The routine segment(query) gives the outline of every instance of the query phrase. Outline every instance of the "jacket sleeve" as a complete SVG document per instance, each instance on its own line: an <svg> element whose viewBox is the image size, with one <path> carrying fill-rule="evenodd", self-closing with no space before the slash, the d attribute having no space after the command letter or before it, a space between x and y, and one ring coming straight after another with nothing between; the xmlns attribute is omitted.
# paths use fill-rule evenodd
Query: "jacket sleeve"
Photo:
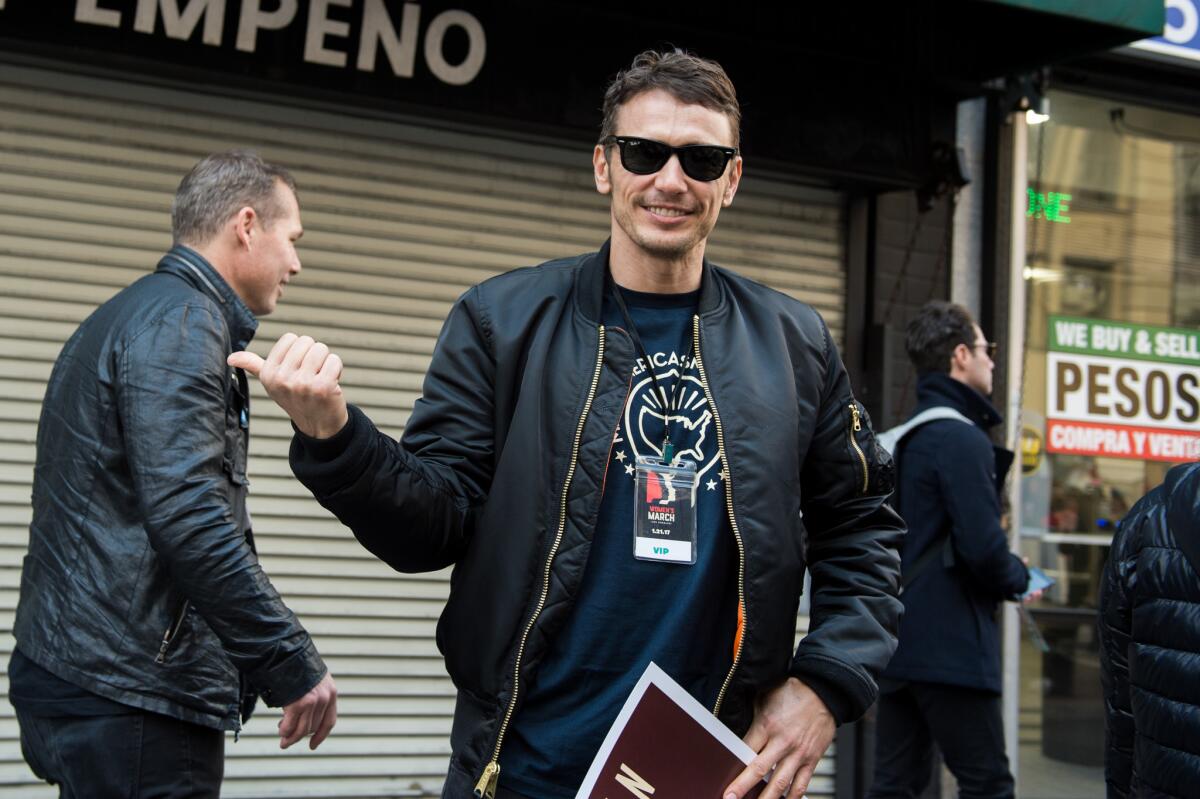
<svg viewBox="0 0 1200 799"><path fill-rule="evenodd" d="M1145 517L1131 514L1120 526L1103 571L1100 588L1098 626L1100 649L1101 681L1104 700L1105 722L1105 777L1108 788L1108 796L1122 799L1129 795L1133 767L1134 721L1132 714L1127 650L1131 641L1132 605L1130 595L1135 576L1136 547L1134 540Z"/></svg>
<svg viewBox="0 0 1200 799"><path fill-rule="evenodd" d="M272 706L283 706L305 695L327 671L309 636L269 582L230 504L230 476L225 472L226 432L227 332L224 319L211 308L182 305L142 328L118 355L118 413L140 513L151 547L177 588L218 637L231 661Z"/></svg>
<svg viewBox="0 0 1200 799"><path fill-rule="evenodd" d="M853 401L847 373L825 328L825 380L814 435L801 469L802 509L808 536L807 557L812 579L810 628L794 655L791 672L820 696L839 724L858 719L875 700L878 690L876 680L895 651L901 604L898 598L900 557L898 550L906 527L886 501L892 489L891 458L875 444L869 421L860 410L861 430L855 433L850 405ZM868 483L864 488L859 450L867 460Z"/></svg>
<svg viewBox="0 0 1200 799"><path fill-rule="evenodd" d="M1007 536L1000 523L1001 509L993 475L995 456L991 443L979 430L959 422L942 422L943 427L949 431L936 451L936 471L952 526L951 537L956 561L969 574L973 587L984 595L998 599L1016 599L1028 586L1028 572L1021 559L1009 550Z"/></svg>
<svg viewBox="0 0 1200 799"><path fill-rule="evenodd" d="M331 439L317 440L297 432L291 447L291 463L294 473L324 507L336 515L368 550L400 572L436 571L456 561L470 538L476 509L483 503L492 479L494 440L493 393L495 365L478 316L477 289L471 289L454 305L443 327L419 398L400 442L379 431L359 408L351 406L349 424Z"/></svg>

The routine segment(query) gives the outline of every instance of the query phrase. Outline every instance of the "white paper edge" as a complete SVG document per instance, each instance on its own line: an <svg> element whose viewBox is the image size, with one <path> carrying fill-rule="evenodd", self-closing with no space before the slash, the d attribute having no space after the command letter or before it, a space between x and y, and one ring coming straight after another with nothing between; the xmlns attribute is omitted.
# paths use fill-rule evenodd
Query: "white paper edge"
<svg viewBox="0 0 1200 799"><path fill-rule="evenodd" d="M719 742L747 765L756 757L756 753L659 667L651 661L631 692L606 736L591 765L577 794L575 799L586 799L594 788L602 770L618 739L633 713L636 706L651 684L656 686Z"/></svg>

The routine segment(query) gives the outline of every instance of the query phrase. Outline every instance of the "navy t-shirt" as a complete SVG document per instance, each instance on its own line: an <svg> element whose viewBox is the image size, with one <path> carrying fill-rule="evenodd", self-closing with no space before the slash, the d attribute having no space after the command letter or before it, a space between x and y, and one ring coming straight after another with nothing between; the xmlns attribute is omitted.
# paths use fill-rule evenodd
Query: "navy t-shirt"
<svg viewBox="0 0 1200 799"><path fill-rule="evenodd" d="M630 394L611 449L602 502L588 561L572 614L550 645L509 728L501 754L500 783L505 789L541 799L572 799L608 730L647 664L652 660L706 706L712 707L732 662L737 619L737 552L725 505L725 487L715 425L691 351L693 317L699 292L680 295L648 294L621 289L662 391L679 398L672 419L672 438L682 457L696 462L699 474L697 509L697 561L693 566L637 560L633 556L634 466L637 456L661 454L664 422L663 403L655 401L653 383L640 358L634 370ZM626 329L624 318L610 296L605 301L604 325Z"/></svg>

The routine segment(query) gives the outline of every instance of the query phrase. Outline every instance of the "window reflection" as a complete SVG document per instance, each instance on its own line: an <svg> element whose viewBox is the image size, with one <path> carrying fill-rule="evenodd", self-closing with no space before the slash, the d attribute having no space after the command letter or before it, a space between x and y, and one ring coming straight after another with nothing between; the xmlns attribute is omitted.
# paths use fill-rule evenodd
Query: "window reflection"
<svg viewBox="0 0 1200 799"><path fill-rule="evenodd" d="M1024 463L1020 520L1022 553L1058 582L1032 610L1050 651L1039 651L1023 636L1021 659L1019 794L1103 796L1103 714L1095 624L1100 575L1116 524L1143 493L1161 482L1172 462L1044 452L1048 319L1053 315L1171 327L1200 327L1200 122L1196 118L1125 104L1122 114L1114 115L1115 101L1060 92L1052 95L1053 119L1029 131L1030 196L1041 204L1027 215L1027 311L1029 322L1024 383Z"/></svg>

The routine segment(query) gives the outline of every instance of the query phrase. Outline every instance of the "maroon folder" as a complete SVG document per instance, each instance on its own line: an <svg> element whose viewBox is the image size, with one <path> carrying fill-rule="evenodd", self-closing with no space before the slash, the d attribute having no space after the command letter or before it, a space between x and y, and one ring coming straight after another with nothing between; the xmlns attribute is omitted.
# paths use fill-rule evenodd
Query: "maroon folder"
<svg viewBox="0 0 1200 799"><path fill-rule="evenodd" d="M575 799L721 799L728 786L754 757L755 753L652 662L630 696L608 735ZM765 784L761 783L746 796L756 798Z"/></svg>

